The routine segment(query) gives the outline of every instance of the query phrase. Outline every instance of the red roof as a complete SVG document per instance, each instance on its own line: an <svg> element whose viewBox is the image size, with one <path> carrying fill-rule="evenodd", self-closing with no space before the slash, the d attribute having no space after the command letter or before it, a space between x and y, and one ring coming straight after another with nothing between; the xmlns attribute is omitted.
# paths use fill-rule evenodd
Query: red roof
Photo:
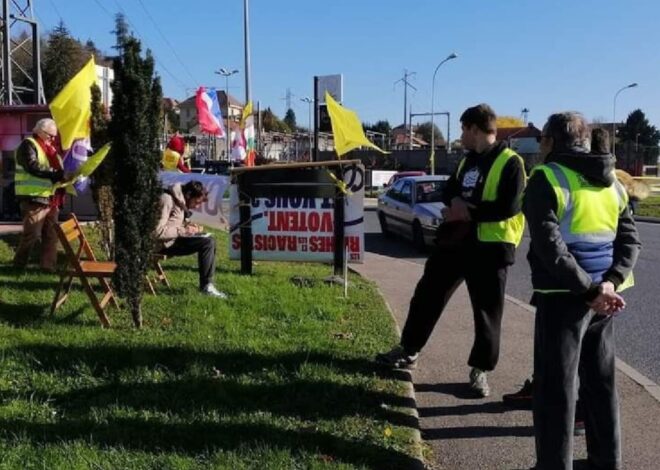
<svg viewBox="0 0 660 470"><path fill-rule="evenodd" d="M509 139L514 138L535 138L541 135L541 131L532 124L527 125L529 126L522 127L500 128L497 129L497 140L500 141Z"/></svg>

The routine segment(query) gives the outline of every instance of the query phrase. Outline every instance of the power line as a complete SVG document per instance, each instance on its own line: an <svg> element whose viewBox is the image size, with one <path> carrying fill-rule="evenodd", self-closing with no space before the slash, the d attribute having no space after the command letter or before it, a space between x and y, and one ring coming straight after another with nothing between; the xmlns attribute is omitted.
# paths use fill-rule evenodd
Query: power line
<svg viewBox="0 0 660 470"><path fill-rule="evenodd" d="M56 14L59 16L61 22L62 21L63 23L63 17L60 12L53 0L49 0L49 2L53 8Z"/></svg>
<svg viewBox="0 0 660 470"><path fill-rule="evenodd" d="M152 55L157 66L165 72L184 90L187 88L187 85L177 77L160 61L158 59L152 50ZM141 36L139 32L135 26L130 20L124 9L122 7L117 0L115 0L115 3L119 9L126 19L127 22L135 32L135 33L139 38ZM99 0L94 0L97 5L111 18L114 20L115 16L106 8L101 4ZM146 45L146 40L142 36L142 40Z"/></svg>
<svg viewBox="0 0 660 470"><path fill-rule="evenodd" d="M197 80L193 77L188 68L183 62L172 45L162 31L157 23L147 9L142 0L139 0L139 2L144 11L160 35L163 40L171 50L174 56L182 67L193 81L194 82Z"/></svg>

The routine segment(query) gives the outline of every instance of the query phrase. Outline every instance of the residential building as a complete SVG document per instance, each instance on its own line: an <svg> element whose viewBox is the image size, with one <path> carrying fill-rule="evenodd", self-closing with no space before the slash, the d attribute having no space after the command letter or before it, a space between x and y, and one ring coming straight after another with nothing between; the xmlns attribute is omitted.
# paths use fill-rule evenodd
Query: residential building
<svg viewBox="0 0 660 470"><path fill-rule="evenodd" d="M197 123L196 96L194 95L179 103L180 128L185 132L190 132ZM233 121L239 121L242 115L244 105L229 93L229 118ZM227 119L227 97L224 91L217 90L218 99L223 118Z"/></svg>

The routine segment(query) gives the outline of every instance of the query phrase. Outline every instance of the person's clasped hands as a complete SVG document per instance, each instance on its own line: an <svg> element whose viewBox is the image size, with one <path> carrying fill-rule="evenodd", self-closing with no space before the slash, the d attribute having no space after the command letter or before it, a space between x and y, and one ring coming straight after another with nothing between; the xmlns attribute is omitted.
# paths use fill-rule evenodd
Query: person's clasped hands
<svg viewBox="0 0 660 470"><path fill-rule="evenodd" d="M615 315L624 309L626 305L625 301L622 296L617 293L613 283L607 281L600 284L598 290L598 294L592 301L588 302L589 307L594 310L597 314L604 315Z"/></svg>
<svg viewBox="0 0 660 470"><path fill-rule="evenodd" d="M454 197L449 205L442 209L442 214L445 222L460 222L458 221L466 222L471 220L470 210L476 206L467 202L463 199L459 197Z"/></svg>

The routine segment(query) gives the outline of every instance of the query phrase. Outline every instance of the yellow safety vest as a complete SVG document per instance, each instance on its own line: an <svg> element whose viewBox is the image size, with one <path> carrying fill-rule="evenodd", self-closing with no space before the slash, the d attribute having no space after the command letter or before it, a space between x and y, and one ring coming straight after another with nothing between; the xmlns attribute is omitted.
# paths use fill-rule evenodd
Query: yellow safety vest
<svg viewBox="0 0 660 470"><path fill-rule="evenodd" d="M50 197L55 193L54 186L50 179L37 177L27 172L24 167L16 161L16 169L14 178L15 184L15 194L19 196L44 197ZM43 149L34 138L29 137L25 139L30 142L36 149L39 169L46 171L51 169L49 161Z"/></svg>
<svg viewBox="0 0 660 470"><path fill-rule="evenodd" d="M176 171L177 169L178 163L181 156L179 153L171 149L167 148L163 151L162 160L162 164L163 168L167 171Z"/></svg>
<svg viewBox="0 0 660 470"><path fill-rule="evenodd" d="M478 223L477 230L478 239L483 242L493 242L508 243L518 246L522 238L524 230L524 217L521 211L519 213L505 220L492 222L482 222ZM498 189L503 169L510 158L519 158L524 171L524 166L521 157L514 151L506 147L495 159L487 175L482 194L482 201L495 201L497 198ZM463 158L459 164L456 174L458 176L464 166L465 158Z"/></svg>
<svg viewBox="0 0 660 470"><path fill-rule="evenodd" d="M533 172L542 171L552 187L556 198L560 233L570 252L584 269L591 274L589 263L594 259L594 252L589 250L590 246L599 246L612 244L616 238L619 217L628 205L628 194L618 180L608 187L593 186L579 173L565 166L552 162L535 168ZM634 277L632 272L617 290L621 291L634 285ZM566 289L536 290L542 293L570 292ZM612 256L614 247L602 250L604 255Z"/></svg>

